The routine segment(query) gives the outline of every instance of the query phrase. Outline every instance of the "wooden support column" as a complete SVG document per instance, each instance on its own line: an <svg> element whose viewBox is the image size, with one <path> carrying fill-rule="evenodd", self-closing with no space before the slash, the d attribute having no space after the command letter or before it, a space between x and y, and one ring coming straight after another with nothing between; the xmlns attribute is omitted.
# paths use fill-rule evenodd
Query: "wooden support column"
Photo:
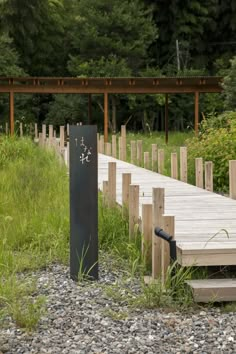
<svg viewBox="0 0 236 354"><path fill-rule="evenodd" d="M129 187L131 183L131 173L122 173L122 211L123 217L129 218L128 217L129 199Z"/></svg>
<svg viewBox="0 0 236 354"><path fill-rule="evenodd" d="M229 163L229 190L230 198L232 199L236 199L236 160L230 160Z"/></svg>
<svg viewBox="0 0 236 354"><path fill-rule="evenodd" d="M213 192L213 162L211 161L206 161L205 164L205 189L209 191Z"/></svg>
<svg viewBox="0 0 236 354"><path fill-rule="evenodd" d="M198 131L199 119L199 93L197 90L195 93L195 122L194 126L195 130L195 135L198 135Z"/></svg>
<svg viewBox="0 0 236 354"><path fill-rule="evenodd" d="M165 143L168 144L168 94L165 94Z"/></svg>
<svg viewBox="0 0 236 354"><path fill-rule="evenodd" d="M142 236L143 234L142 243L142 254L145 265L148 266L152 265L152 233L153 229L152 222L152 204L142 204Z"/></svg>
<svg viewBox="0 0 236 354"><path fill-rule="evenodd" d="M135 234L136 232L137 226L139 223L139 185L130 185L129 188L129 236L130 240L135 238Z"/></svg>
<svg viewBox="0 0 236 354"><path fill-rule="evenodd" d="M167 277L167 273L169 265L171 264L170 261L170 248L168 242L161 240L162 244L162 252L161 256L162 262L161 268L162 266L162 279L163 285L165 282ZM162 224L163 225L161 225L164 231L168 234L174 239L175 233L175 218L176 217L172 216L163 215Z"/></svg>
<svg viewBox="0 0 236 354"><path fill-rule="evenodd" d="M108 94L106 91L104 94L104 142L108 142Z"/></svg>
<svg viewBox="0 0 236 354"><path fill-rule="evenodd" d="M162 227L162 222L164 211L164 196L165 192L164 188L153 188L152 193L152 201L153 199L152 208L152 221L153 225L152 250L152 276L154 279L159 278L161 278L162 269L162 262L161 258L162 252L162 242L161 238L157 237L154 232L155 227Z"/></svg>
<svg viewBox="0 0 236 354"><path fill-rule="evenodd" d="M9 106L10 122L10 135L14 135L14 92L11 91L9 94Z"/></svg>
<svg viewBox="0 0 236 354"><path fill-rule="evenodd" d="M196 158L195 161L195 174L196 186L200 188L204 188L203 181L203 159L201 158Z"/></svg>

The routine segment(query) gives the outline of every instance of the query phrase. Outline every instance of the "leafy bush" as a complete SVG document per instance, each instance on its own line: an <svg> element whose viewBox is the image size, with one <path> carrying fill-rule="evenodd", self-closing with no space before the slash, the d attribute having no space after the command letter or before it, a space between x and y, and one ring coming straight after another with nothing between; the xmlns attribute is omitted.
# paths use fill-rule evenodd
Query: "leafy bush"
<svg viewBox="0 0 236 354"><path fill-rule="evenodd" d="M187 140L187 143L189 155L189 165L191 182L193 183L194 173L194 159L201 156L206 161L212 161L214 165L214 190L220 192L228 192L229 184L229 160L236 159L236 112L226 112L216 117L213 116L205 120L201 124L199 137L197 137Z"/></svg>

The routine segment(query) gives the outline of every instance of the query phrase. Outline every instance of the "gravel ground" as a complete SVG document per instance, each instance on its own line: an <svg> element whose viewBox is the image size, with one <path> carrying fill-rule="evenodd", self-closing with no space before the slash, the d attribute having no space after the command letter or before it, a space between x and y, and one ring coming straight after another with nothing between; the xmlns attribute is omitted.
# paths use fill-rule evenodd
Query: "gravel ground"
<svg viewBox="0 0 236 354"><path fill-rule="evenodd" d="M9 354L18 353L31 354L35 353L39 354L48 353L52 354L119 353L149 354L154 353L228 353L236 353L236 317L234 313L221 313L219 309L202 309L189 311L188 313L170 312L158 309L152 310L146 310L136 309L131 311L125 300L119 299L119 293L115 302L116 291L112 291L114 295L110 297L106 287L117 282L123 273L112 270L107 264L100 266L100 278L99 282L76 284L69 277L68 268L60 265L53 265L49 269L36 272L30 275L37 280L39 294L47 296L47 312L40 322L36 331L30 335L15 326L10 318L0 327L0 354L5 353ZM135 292L139 291L139 284L132 280L126 280L126 285Z"/></svg>

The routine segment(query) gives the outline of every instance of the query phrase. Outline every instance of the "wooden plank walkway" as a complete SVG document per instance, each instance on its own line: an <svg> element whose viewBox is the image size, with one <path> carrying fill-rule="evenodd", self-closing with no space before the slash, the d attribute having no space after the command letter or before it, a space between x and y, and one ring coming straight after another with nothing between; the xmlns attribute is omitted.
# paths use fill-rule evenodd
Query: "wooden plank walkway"
<svg viewBox="0 0 236 354"><path fill-rule="evenodd" d="M140 187L140 207L139 214L141 218L141 212L142 204L152 203L152 188L165 188L165 215L175 215L175 236L177 243L177 255L179 263L183 265L236 265L236 201L185 183L113 158L105 155L99 154L98 163L98 186L101 191L103 181L108 180L108 162L116 162L117 166L117 182L116 189L117 201L121 206L122 198L122 173L132 173L132 184L138 184Z"/></svg>

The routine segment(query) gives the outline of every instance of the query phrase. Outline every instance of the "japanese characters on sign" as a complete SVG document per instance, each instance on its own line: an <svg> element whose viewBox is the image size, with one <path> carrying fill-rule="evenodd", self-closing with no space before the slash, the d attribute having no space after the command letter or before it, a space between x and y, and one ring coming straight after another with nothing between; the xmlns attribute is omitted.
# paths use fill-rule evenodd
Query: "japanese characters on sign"
<svg viewBox="0 0 236 354"><path fill-rule="evenodd" d="M92 160L90 160L90 156L92 155L92 151L91 153L92 148L87 146L85 143L84 138L85 137L82 137L80 142L80 146L82 151L80 157L80 161L83 165L84 163L88 163Z"/></svg>

